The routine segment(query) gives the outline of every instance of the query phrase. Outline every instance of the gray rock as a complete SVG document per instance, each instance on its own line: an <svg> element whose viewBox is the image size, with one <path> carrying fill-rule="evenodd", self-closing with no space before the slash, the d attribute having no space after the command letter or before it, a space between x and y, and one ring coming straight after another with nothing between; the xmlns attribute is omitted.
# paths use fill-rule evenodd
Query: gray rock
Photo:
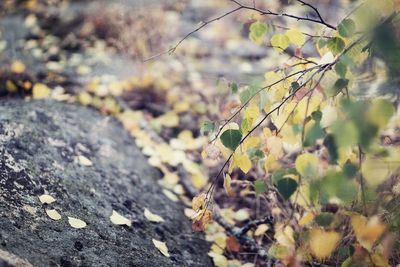
<svg viewBox="0 0 400 267"><path fill-rule="evenodd" d="M207 256L208 244L203 240L201 235L192 233L190 223L182 212L183 206L166 198L156 182L160 175L157 170L149 166L146 159L135 145L134 141L118 122L111 118L104 117L97 112L81 106L50 101L30 101L16 100L0 100L0 266L92 266L210 266L210 260ZM113 209L133 221L132 227L113 225L109 218ZM166 222L158 224L147 221L142 213L145 207L164 218ZM152 238L166 242L171 255L170 259L164 256L153 246ZM67 216L76 217L88 223L85 229L74 229L68 223ZM45 213L45 208L54 208L63 216L58 222L51 219ZM76 161L77 155L83 155L93 161L93 166L88 167L80 166ZM49 205L40 203L38 196L45 193L52 195L57 201Z"/></svg>

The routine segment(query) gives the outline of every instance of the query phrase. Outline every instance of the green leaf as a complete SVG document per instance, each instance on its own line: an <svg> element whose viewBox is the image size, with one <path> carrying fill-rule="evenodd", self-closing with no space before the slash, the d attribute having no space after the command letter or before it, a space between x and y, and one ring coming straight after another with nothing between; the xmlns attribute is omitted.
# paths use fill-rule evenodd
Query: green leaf
<svg viewBox="0 0 400 267"><path fill-rule="evenodd" d="M286 35L282 34L276 34L274 35L273 35L270 41L272 46L279 52L283 52L289 45L290 41L288 37Z"/></svg>
<svg viewBox="0 0 400 267"><path fill-rule="evenodd" d="M321 127L319 121L317 121L307 132L305 136L303 145L306 146L311 146L315 145L316 141L324 136L325 132L324 131Z"/></svg>
<svg viewBox="0 0 400 267"><path fill-rule="evenodd" d="M250 158L256 158L254 157L260 158L264 158L264 156L265 156L263 151L258 148L252 148L248 150L247 153L248 154Z"/></svg>
<svg viewBox="0 0 400 267"><path fill-rule="evenodd" d="M333 164L338 160L339 154L338 156L337 146L335 141L335 137L332 135L327 135L325 138L323 143L326 148L327 148L329 156L329 163Z"/></svg>
<svg viewBox="0 0 400 267"><path fill-rule="evenodd" d="M315 220L317 224L323 227L327 227L330 226L334 219L334 214L333 214L329 212L322 212L322 213L316 216Z"/></svg>
<svg viewBox="0 0 400 267"><path fill-rule="evenodd" d="M295 180L291 178L286 177L281 179L277 182L277 188L279 192L285 200L288 200L293 193L297 190L298 184Z"/></svg>
<svg viewBox="0 0 400 267"><path fill-rule="evenodd" d="M338 75L342 78L344 79L346 75L347 71L347 67L343 62L339 61L335 66L335 70Z"/></svg>
<svg viewBox="0 0 400 267"><path fill-rule="evenodd" d="M232 94L236 94L238 91L238 85L236 83L232 83L231 86Z"/></svg>
<svg viewBox="0 0 400 267"><path fill-rule="evenodd" d="M342 38L338 37L333 37L327 42L327 46L330 51L335 55L340 54L338 53L342 52L345 47L345 43Z"/></svg>
<svg viewBox="0 0 400 267"><path fill-rule="evenodd" d="M351 19L344 19L338 26L338 30L339 34L343 37L349 37L353 35L356 29L356 26L353 20Z"/></svg>
<svg viewBox="0 0 400 267"><path fill-rule="evenodd" d="M261 45L263 40L264 35L270 30L270 28L268 24L258 21L253 23L252 23L250 27L249 38L251 41L258 45Z"/></svg>
<svg viewBox="0 0 400 267"><path fill-rule="evenodd" d="M229 129L230 130L226 130L220 137L220 139L223 145L233 151L237 148L240 143L242 136L241 132L239 130L235 130Z"/></svg>
<svg viewBox="0 0 400 267"><path fill-rule="evenodd" d="M347 79L343 79L341 78L337 80L334 85L330 90L328 90L327 94L332 97L338 95L342 90L348 86L349 80Z"/></svg>
<svg viewBox="0 0 400 267"><path fill-rule="evenodd" d="M322 112L319 110L315 110L317 111L313 111L311 114L312 119L317 122L320 122L322 118Z"/></svg>
<svg viewBox="0 0 400 267"><path fill-rule="evenodd" d="M215 123L211 121L204 121L201 127L200 131L202 135L205 135L214 131L215 127Z"/></svg>
<svg viewBox="0 0 400 267"><path fill-rule="evenodd" d="M294 93L300 86L298 82L292 82L291 85L290 89L290 93Z"/></svg>
<svg viewBox="0 0 400 267"><path fill-rule="evenodd" d="M265 192L266 192L266 187L267 189L265 182L260 180L258 180L254 182L254 185L255 191L257 194L261 194Z"/></svg>
<svg viewBox="0 0 400 267"><path fill-rule="evenodd" d="M353 178L356 174L358 170L358 168L357 166L353 164L348 160L344 165L343 168L343 173L346 177L351 178Z"/></svg>

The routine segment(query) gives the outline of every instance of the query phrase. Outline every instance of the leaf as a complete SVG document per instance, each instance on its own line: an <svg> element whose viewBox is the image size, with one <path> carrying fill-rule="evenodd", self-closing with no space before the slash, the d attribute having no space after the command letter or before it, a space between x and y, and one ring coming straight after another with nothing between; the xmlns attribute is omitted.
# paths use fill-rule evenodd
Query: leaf
<svg viewBox="0 0 400 267"><path fill-rule="evenodd" d="M293 193L297 190L298 184L294 179L290 178L281 178L277 183L277 188L280 194L282 195L285 200L288 200Z"/></svg>
<svg viewBox="0 0 400 267"><path fill-rule="evenodd" d="M305 42L305 37L302 32L295 28L293 28L286 31L285 35L289 38L290 42L297 46L298 47L302 47Z"/></svg>
<svg viewBox="0 0 400 267"><path fill-rule="evenodd" d="M44 84L40 83L36 83L33 87L32 92L33 99L44 99L49 97L50 95L50 89Z"/></svg>
<svg viewBox="0 0 400 267"><path fill-rule="evenodd" d="M281 53L286 49L289 45L290 40L289 39L286 35L280 34L276 34L274 35L273 35L270 41L271 45L275 48L275 50Z"/></svg>
<svg viewBox="0 0 400 267"><path fill-rule="evenodd" d="M46 194L42 194L44 195L39 196L39 201L43 204L50 204L55 202L56 200L55 198L50 195Z"/></svg>
<svg viewBox="0 0 400 267"><path fill-rule="evenodd" d="M82 155L80 155L76 158L78 158L78 163L82 166L88 167L93 166L93 164L91 160L86 157Z"/></svg>
<svg viewBox="0 0 400 267"><path fill-rule="evenodd" d="M235 212L234 217L235 220L238 221L244 221L248 219L249 219L250 216L248 210L244 208L243 209L239 209L239 210Z"/></svg>
<svg viewBox="0 0 400 267"><path fill-rule="evenodd" d="M254 236L261 236L265 234L269 229L269 225L267 224L260 224L256 229L254 232Z"/></svg>
<svg viewBox="0 0 400 267"><path fill-rule="evenodd" d="M229 236L226 241L226 249L230 252L239 252L241 247L240 244L237 239L233 236Z"/></svg>
<svg viewBox="0 0 400 267"><path fill-rule="evenodd" d="M351 224L355 234L358 242L366 249L369 251L371 251L374 244L383 233L386 229L386 225L381 222L378 216L373 216L368 219L361 215L352 215L351 218Z"/></svg>
<svg viewBox="0 0 400 267"><path fill-rule="evenodd" d="M236 83L232 83L230 87L231 87L232 94L236 94L238 92L238 88L239 89L237 84Z"/></svg>
<svg viewBox="0 0 400 267"><path fill-rule="evenodd" d="M334 66L336 67L334 67L337 74L343 79L345 78L347 71L347 66L340 61Z"/></svg>
<svg viewBox="0 0 400 267"><path fill-rule="evenodd" d="M175 202L179 202L179 198L172 192L170 190L164 189L162 191L164 195L172 201Z"/></svg>
<svg viewBox="0 0 400 267"><path fill-rule="evenodd" d="M151 222L155 222L157 223L164 222L164 219L160 216L153 213L146 208L144 210L144 215L147 220Z"/></svg>
<svg viewBox="0 0 400 267"><path fill-rule="evenodd" d="M204 121L201 127L200 131L202 135L207 135L208 133L212 133L214 131L215 127L215 123L211 121Z"/></svg>
<svg viewBox="0 0 400 267"><path fill-rule="evenodd" d="M222 144L233 151L237 148L240 143L242 136L241 132L238 130L228 129L230 130L226 130L220 137Z"/></svg>
<svg viewBox="0 0 400 267"><path fill-rule="evenodd" d="M254 183L254 186L256 194L261 194L265 192L266 192L266 185L264 181L260 180L256 180Z"/></svg>
<svg viewBox="0 0 400 267"><path fill-rule="evenodd" d="M344 19L338 26L338 30L339 34L343 37L351 37L354 33L356 29L356 27L355 22L351 19Z"/></svg>
<svg viewBox="0 0 400 267"><path fill-rule="evenodd" d="M227 173L224 177L223 188L224 186L225 192L226 192L228 196L232 196L233 194L233 192L231 186L231 176L228 174Z"/></svg>
<svg viewBox="0 0 400 267"><path fill-rule="evenodd" d="M368 120L375 125L381 128L385 126L389 121L389 120L393 115L395 113L395 109L393 103L389 101L384 99L378 98L373 101L371 106L369 107L367 117L368 115Z"/></svg>
<svg viewBox="0 0 400 267"><path fill-rule="evenodd" d="M317 224L323 227L325 227L330 226L334 219L334 214L333 214L329 212L322 212L322 213L318 215L315 218L315 222L316 220Z"/></svg>
<svg viewBox="0 0 400 267"><path fill-rule="evenodd" d="M249 172L252 166L252 163L248 155L243 153L244 154L235 155L235 160L238 167L246 174Z"/></svg>
<svg viewBox="0 0 400 267"><path fill-rule="evenodd" d="M310 231L309 242L311 252L317 259L321 260L327 258L332 254L339 242L341 237L339 233L332 231L326 231L319 229L313 229Z"/></svg>
<svg viewBox="0 0 400 267"><path fill-rule="evenodd" d="M312 213L314 212L306 212L301 218L298 223L299 223L300 226L304 226L310 223L315 217L316 216Z"/></svg>
<svg viewBox="0 0 400 267"><path fill-rule="evenodd" d="M132 226L132 224L131 220L128 219L120 214L114 210L112 212L112 216L111 214L110 219L113 224L120 225L126 225L130 227Z"/></svg>
<svg viewBox="0 0 400 267"><path fill-rule="evenodd" d="M18 87L12 82L14 81L8 80L6 82L6 90L10 93L16 93L18 91Z"/></svg>
<svg viewBox="0 0 400 267"><path fill-rule="evenodd" d="M58 212L57 210L53 209L46 209L45 211L49 218L50 217L52 219L57 221L61 219L62 217Z"/></svg>
<svg viewBox="0 0 400 267"><path fill-rule="evenodd" d="M164 256L169 257L170 257L170 255L168 251L168 248L165 242L160 241L153 238L152 241L154 245Z"/></svg>
<svg viewBox="0 0 400 267"><path fill-rule="evenodd" d="M332 88L330 88L327 92L328 96L330 96L332 97L337 95L343 91L348 85L349 81L348 79L344 79L340 78L335 83Z"/></svg>
<svg viewBox="0 0 400 267"><path fill-rule="evenodd" d="M300 155L296 158L295 166L298 173L305 177L309 177L309 178L317 176L318 172L319 160L315 155L307 153Z"/></svg>
<svg viewBox="0 0 400 267"><path fill-rule="evenodd" d="M68 223L69 223L71 227L78 229L81 229L86 227L87 226L86 222L85 222L82 220L72 217L68 217Z"/></svg>
<svg viewBox="0 0 400 267"><path fill-rule="evenodd" d="M258 45L261 45L263 40L263 38L265 35L269 30L269 25L259 21L255 22L254 22L250 25L249 38L251 41Z"/></svg>
<svg viewBox="0 0 400 267"><path fill-rule="evenodd" d="M202 193L202 194L195 196L192 200L192 209L196 211L197 211L204 208L205 206L206 194Z"/></svg>
<svg viewBox="0 0 400 267"><path fill-rule="evenodd" d="M26 67L22 61L18 60L17 60L13 62L11 66L11 70L13 73L20 74L24 72L26 68Z"/></svg>
<svg viewBox="0 0 400 267"><path fill-rule="evenodd" d="M342 38L338 37L333 37L327 42L327 46L330 51L331 51L333 55L336 55L343 51L343 50L345 47L345 43Z"/></svg>

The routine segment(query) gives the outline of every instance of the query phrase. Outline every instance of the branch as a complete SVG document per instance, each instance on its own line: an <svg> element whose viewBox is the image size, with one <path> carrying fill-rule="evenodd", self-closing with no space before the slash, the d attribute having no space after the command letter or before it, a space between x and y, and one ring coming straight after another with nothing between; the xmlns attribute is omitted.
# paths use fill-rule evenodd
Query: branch
<svg viewBox="0 0 400 267"><path fill-rule="evenodd" d="M299 21L307 21L323 25L331 29L336 30L336 27L328 23L323 19L318 11L315 7L310 4L297 0L300 2L304 5L306 5L310 7L317 13L319 19L315 19L307 17L303 17L286 13L279 13L268 10L264 10L251 6L245 5L236 0L230 0L239 6L240 7L244 9L255 11L263 15L281 16L290 18L295 19Z"/></svg>

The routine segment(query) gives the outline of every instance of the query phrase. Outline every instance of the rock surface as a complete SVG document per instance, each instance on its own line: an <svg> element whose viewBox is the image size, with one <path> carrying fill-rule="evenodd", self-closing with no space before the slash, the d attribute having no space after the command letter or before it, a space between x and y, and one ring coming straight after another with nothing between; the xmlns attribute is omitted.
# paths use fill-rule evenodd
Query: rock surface
<svg viewBox="0 0 400 267"><path fill-rule="evenodd" d="M101 116L95 111L77 105L48 101L0 100L0 266L90 266L207 266L211 264L207 256L208 244L198 235L192 233L189 220L183 215L181 204L174 203L165 196L156 181L160 174L147 164L147 160L135 145L134 141L114 119ZM133 221L132 227L113 225L109 219L113 209ZM165 257L153 246L152 238L166 242L172 257ZM150 223L143 215L144 207L166 219L163 223ZM82 229L74 229L68 223L67 215L81 219L87 223L87 227ZM45 208L54 208L63 216L58 222L51 219L45 213ZM37 197L45 193L52 195L57 201L51 204L42 204ZM94 166L81 166L76 159L80 154L91 160Z"/></svg>

